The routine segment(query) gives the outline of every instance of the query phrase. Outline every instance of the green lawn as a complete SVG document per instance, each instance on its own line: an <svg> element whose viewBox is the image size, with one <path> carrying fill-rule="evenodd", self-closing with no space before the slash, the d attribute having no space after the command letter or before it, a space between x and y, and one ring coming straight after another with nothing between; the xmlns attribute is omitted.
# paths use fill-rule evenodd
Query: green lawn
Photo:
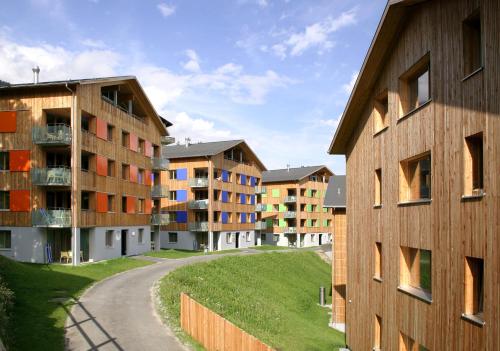
<svg viewBox="0 0 500 351"><path fill-rule="evenodd" d="M50 301L56 298L77 297L88 287L95 282L122 271L151 264L151 262L143 261L127 258L121 258L93 264L82 265L77 267L56 264L45 265L22 263L10 260L0 256L0 273L4 278L8 286L15 294L15 302L12 317L10 321L8 333L11 337L9 350L64 350L64 325L67 314L66 310L71 309L71 301L61 303Z"/></svg>
<svg viewBox="0 0 500 351"><path fill-rule="evenodd" d="M281 250L291 250L294 248L291 248L283 246L264 245L260 246L257 246L253 248L260 251L264 251Z"/></svg>
<svg viewBox="0 0 500 351"><path fill-rule="evenodd" d="M204 251L192 251L188 250L170 249L162 249L159 251L151 251L144 254L146 256L162 258L175 259L185 258L195 256L205 255ZM210 255L223 254L239 252L242 250L240 249L231 249L229 250L225 250L210 252L206 254Z"/></svg>
<svg viewBox="0 0 500 351"><path fill-rule="evenodd" d="M162 315L183 340L190 340L179 329L179 295L181 291L187 292L196 300L215 311L246 331L277 349L298 351L333 350L344 345L344 334L328 327L329 317L328 310L317 305L318 297L318 290L321 285L327 287L331 286L331 275L330 266L322 261L315 253L302 251L289 253L267 253L258 255L225 257L215 261L183 267L174 271L161 280L159 293L163 306Z"/></svg>

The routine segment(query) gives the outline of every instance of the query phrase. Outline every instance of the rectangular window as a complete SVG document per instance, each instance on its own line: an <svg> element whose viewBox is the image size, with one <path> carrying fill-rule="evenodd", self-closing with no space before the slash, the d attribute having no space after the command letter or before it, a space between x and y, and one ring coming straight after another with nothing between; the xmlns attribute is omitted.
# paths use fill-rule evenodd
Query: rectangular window
<svg viewBox="0 0 500 351"><path fill-rule="evenodd" d="M4 151L0 152L0 171L5 171L9 170L9 152L2 152Z"/></svg>
<svg viewBox="0 0 500 351"><path fill-rule="evenodd" d="M145 199L138 199L137 204L137 213L144 213L145 205Z"/></svg>
<svg viewBox="0 0 500 351"><path fill-rule="evenodd" d="M127 212L127 198L126 196L122 196L122 212L125 213Z"/></svg>
<svg viewBox="0 0 500 351"><path fill-rule="evenodd" d="M176 180L177 178L177 170L170 170L169 173L169 178L173 180Z"/></svg>
<svg viewBox="0 0 500 351"><path fill-rule="evenodd" d="M90 169L90 158L89 154L86 153L82 153L81 156L81 167L82 171L89 171Z"/></svg>
<svg viewBox="0 0 500 351"><path fill-rule="evenodd" d="M471 257L466 257L465 268L465 316L474 316L482 321L483 317L484 282L484 263L483 259Z"/></svg>
<svg viewBox="0 0 500 351"><path fill-rule="evenodd" d="M377 279L381 280L382 276L382 245L380 242L376 242L375 245L375 268L374 277Z"/></svg>
<svg viewBox="0 0 500 351"><path fill-rule="evenodd" d="M248 242L252 241L249 239L251 239L250 234L249 232L246 232L246 241Z"/></svg>
<svg viewBox="0 0 500 351"><path fill-rule="evenodd" d="M279 234L274 234L273 236L273 240L274 242L278 242L279 240Z"/></svg>
<svg viewBox="0 0 500 351"><path fill-rule="evenodd" d="M130 166L126 164L122 164L122 169L121 176L122 174L122 179L127 180L131 179L130 178Z"/></svg>
<svg viewBox="0 0 500 351"><path fill-rule="evenodd" d="M466 76L472 73L482 67L482 45L481 28L480 11L476 9L463 23L463 46L464 68L464 73Z"/></svg>
<svg viewBox="0 0 500 351"><path fill-rule="evenodd" d="M130 144L130 134L128 132L124 131L122 131L122 146L128 148Z"/></svg>
<svg viewBox="0 0 500 351"><path fill-rule="evenodd" d="M382 204L382 175L380 167L379 169L375 170L375 205L378 206Z"/></svg>
<svg viewBox="0 0 500 351"><path fill-rule="evenodd" d="M400 165L400 201L402 202L426 199L431 199L431 156L429 152L427 154L409 159L401 162Z"/></svg>
<svg viewBox="0 0 500 351"><path fill-rule="evenodd" d="M483 194L484 185L483 180L483 143L482 132L465 138L464 163L464 195L479 195Z"/></svg>
<svg viewBox="0 0 500 351"><path fill-rule="evenodd" d="M175 201L177 200L177 192L175 191L170 191L169 194L169 199Z"/></svg>
<svg viewBox="0 0 500 351"><path fill-rule="evenodd" d="M374 104L374 132L376 133L388 126L388 91L386 90L382 93L376 97Z"/></svg>
<svg viewBox="0 0 500 351"><path fill-rule="evenodd" d="M113 230L107 230L105 233L105 246L109 248L112 248L113 246L113 234L114 234Z"/></svg>
<svg viewBox="0 0 500 351"><path fill-rule="evenodd" d="M108 193L107 198L107 206L108 212L115 212L115 196L113 195L109 195Z"/></svg>
<svg viewBox="0 0 500 351"><path fill-rule="evenodd" d="M81 209L84 210L90 210L90 193L88 192L81 192Z"/></svg>
<svg viewBox="0 0 500 351"><path fill-rule="evenodd" d="M143 244L144 242L144 230L143 228L139 228L138 231L138 242L139 244Z"/></svg>
<svg viewBox="0 0 500 351"><path fill-rule="evenodd" d="M178 234L175 232L169 232L168 235L168 242L171 243L177 243L178 241Z"/></svg>
<svg viewBox="0 0 500 351"><path fill-rule="evenodd" d="M107 140L109 141L113 141L114 137L114 126L109 124L107 124Z"/></svg>
<svg viewBox="0 0 500 351"><path fill-rule="evenodd" d="M110 177L115 177L115 161L113 160L108 159L107 162L107 176Z"/></svg>
<svg viewBox="0 0 500 351"><path fill-rule="evenodd" d="M232 242L232 233L226 233L226 242L227 244L231 244Z"/></svg>
<svg viewBox="0 0 500 351"><path fill-rule="evenodd" d="M374 338L374 343L373 350L380 350L381 348L381 339L382 329L381 331L382 324L381 317L377 315L375 315L375 319Z"/></svg>
<svg viewBox="0 0 500 351"><path fill-rule="evenodd" d="M144 169L139 169L138 172L138 184L144 184L145 178L145 173Z"/></svg>
<svg viewBox="0 0 500 351"><path fill-rule="evenodd" d="M402 333L400 333L399 347L399 351L429 351L427 348L420 344L420 345L413 339L410 337Z"/></svg>
<svg viewBox="0 0 500 351"><path fill-rule="evenodd" d="M8 191L0 191L0 210L9 210L10 208L10 192Z"/></svg>
<svg viewBox="0 0 500 351"><path fill-rule="evenodd" d="M407 247L401 247L400 284L404 291L408 287L415 289L422 292L422 296L427 299L431 299L432 287L431 283L432 279L432 255L430 250L419 249Z"/></svg>
<svg viewBox="0 0 500 351"><path fill-rule="evenodd" d="M144 140L139 138L138 141L138 152L142 154L144 154L145 150L145 142Z"/></svg>
<svg viewBox="0 0 500 351"><path fill-rule="evenodd" d="M429 75L430 69L430 57L428 53L422 58L411 68L404 74L400 78L400 99L401 107L400 116L403 116L424 104L430 100L430 79Z"/></svg>
<svg viewBox="0 0 500 351"><path fill-rule="evenodd" d="M3 249L11 249L11 231L4 230L0 230L0 250Z"/></svg>

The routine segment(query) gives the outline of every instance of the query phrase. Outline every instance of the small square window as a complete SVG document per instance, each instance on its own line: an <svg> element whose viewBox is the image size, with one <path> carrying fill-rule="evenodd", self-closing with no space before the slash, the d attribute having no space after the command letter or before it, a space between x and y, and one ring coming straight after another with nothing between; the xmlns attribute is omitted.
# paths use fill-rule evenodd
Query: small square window
<svg viewBox="0 0 500 351"><path fill-rule="evenodd" d="M177 243L178 241L178 233L174 232L169 232L168 235L168 242L171 243Z"/></svg>
<svg viewBox="0 0 500 351"><path fill-rule="evenodd" d="M431 157L430 153L426 153L426 154L403 161L400 164L400 201L404 202L431 198Z"/></svg>
<svg viewBox="0 0 500 351"><path fill-rule="evenodd" d="M482 320L483 318L484 282L484 263L483 259L471 257L466 257L465 268L465 315L474 316Z"/></svg>
<svg viewBox="0 0 500 351"><path fill-rule="evenodd" d="M5 171L9 170L9 152L7 151L5 152L0 152L0 171Z"/></svg>
<svg viewBox="0 0 500 351"><path fill-rule="evenodd" d="M482 195L484 186L483 179L483 140L482 133L478 133L478 134L465 138L464 163L464 195Z"/></svg>
<svg viewBox="0 0 500 351"><path fill-rule="evenodd" d="M177 192L175 191L169 191L169 199L175 201L177 200Z"/></svg>
<svg viewBox="0 0 500 351"><path fill-rule="evenodd" d="M426 250L407 247L401 247L400 283L402 287L411 287L423 291L428 299L430 298L432 291L432 255L430 250Z"/></svg>
<svg viewBox="0 0 500 351"><path fill-rule="evenodd" d="M420 343L420 345L413 339L407 335L400 333L399 348L400 351L428 351L428 349L422 345Z"/></svg>
<svg viewBox="0 0 500 351"><path fill-rule="evenodd" d="M429 101L431 89L430 82L430 57L428 53L404 74L400 78L400 117L405 115Z"/></svg>
<svg viewBox="0 0 500 351"><path fill-rule="evenodd" d="M463 46L464 68L464 74L468 75L482 67L482 43L481 28L480 11L476 9L463 23Z"/></svg>
<svg viewBox="0 0 500 351"><path fill-rule="evenodd" d="M5 230L0 230L0 249L11 249L11 231Z"/></svg>
<svg viewBox="0 0 500 351"><path fill-rule="evenodd" d="M374 102L374 121L375 125L374 128L375 134L388 126L388 107L389 109L388 100L388 93L386 89L384 92L377 96Z"/></svg>
<svg viewBox="0 0 500 351"><path fill-rule="evenodd" d="M177 178L177 170L169 170L169 178L172 180L176 180Z"/></svg>
<svg viewBox="0 0 500 351"><path fill-rule="evenodd" d="M113 234L114 234L113 230L107 230L105 234L105 246L109 248L113 247Z"/></svg>

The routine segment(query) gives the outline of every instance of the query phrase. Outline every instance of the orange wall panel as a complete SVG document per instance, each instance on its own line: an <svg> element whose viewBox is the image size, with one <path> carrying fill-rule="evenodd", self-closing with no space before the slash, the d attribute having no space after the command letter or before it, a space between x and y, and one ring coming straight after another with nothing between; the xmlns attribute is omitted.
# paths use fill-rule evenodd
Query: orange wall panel
<svg viewBox="0 0 500 351"><path fill-rule="evenodd" d="M147 199L145 199L145 204L144 213L147 214L151 214L152 212L152 201L153 200L145 198Z"/></svg>
<svg viewBox="0 0 500 351"><path fill-rule="evenodd" d="M17 112L15 111L0 111L0 132L16 132L17 126Z"/></svg>
<svg viewBox="0 0 500 351"><path fill-rule="evenodd" d="M9 153L9 167L10 171L29 171L30 169L30 150L11 150Z"/></svg>
<svg viewBox="0 0 500 351"><path fill-rule="evenodd" d="M107 176L108 169L107 168L107 158L103 156L97 155L96 158L97 167L97 171L96 173L101 176Z"/></svg>
<svg viewBox="0 0 500 351"><path fill-rule="evenodd" d="M144 184L150 186L152 185L152 181L151 176L152 176L152 172L148 170L145 170L144 173Z"/></svg>
<svg viewBox="0 0 500 351"><path fill-rule="evenodd" d="M103 120L99 118L96 118L96 133L97 137L103 139L103 140L107 140L107 123Z"/></svg>
<svg viewBox="0 0 500 351"><path fill-rule="evenodd" d="M13 212L28 212L31 210L30 205L30 191L28 190L11 190L10 193L10 210Z"/></svg>
<svg viewBox="0 0 500 351"><path fill-rule="evenodd" d="M105 193L96 192L96 197L97 203L96 208L96 212L100 213L104 213L108 212L108 201L107 194Z"/></svg>
<svg viewBox="0 0 500 351"><path fill-rule="evenodd" d="M129 146L132 151L138 151L138 138L136 134L130 133L129 136Z"/></svg>
<svg viewBox="0 0 500 351"><path fill-rule="evenodd" d="M128 196L126 199L127 209L127 213L131 214L135 213L136 205L136 199L137 198Z"/></svg>
<svg viewBox="0 0 500 351"><path fill-rule="evenodd" d="M130 165L129 170L130 168L130 179L129 177L130 182L134 182L137 183L138 181L138 167L134 165Z"/></svg>

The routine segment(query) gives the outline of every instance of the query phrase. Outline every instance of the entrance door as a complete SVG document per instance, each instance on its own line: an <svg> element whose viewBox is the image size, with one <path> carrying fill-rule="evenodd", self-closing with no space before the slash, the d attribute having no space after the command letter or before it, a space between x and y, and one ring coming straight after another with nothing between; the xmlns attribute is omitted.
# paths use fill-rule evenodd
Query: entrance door
<svg viewBox="0 0 500 351"><path fill-rule="evenodd" d="M128 230L122 230L121 233L121 255L123 256L127 255L127 236Z"/></svg>
<svg viewBox="0 0 500 351"><path fill-rule="evenodd" d="M80 229L80 249L82 252L82 258L84 262L88 262L89 260L89 229Z"/></svg>
<svg viewBox="0 0 500 351"><path fill-rule="evenodd" d="M319 234L319 244L321 247L322 243L322 234Z"/></svg>
<svg viewBox="0 0 500 351"><path fill-rule="evenodd" d="M235 247L238 248L239 248L239 244L240 234L239 232L236 232L236 236Z"/></svg>

